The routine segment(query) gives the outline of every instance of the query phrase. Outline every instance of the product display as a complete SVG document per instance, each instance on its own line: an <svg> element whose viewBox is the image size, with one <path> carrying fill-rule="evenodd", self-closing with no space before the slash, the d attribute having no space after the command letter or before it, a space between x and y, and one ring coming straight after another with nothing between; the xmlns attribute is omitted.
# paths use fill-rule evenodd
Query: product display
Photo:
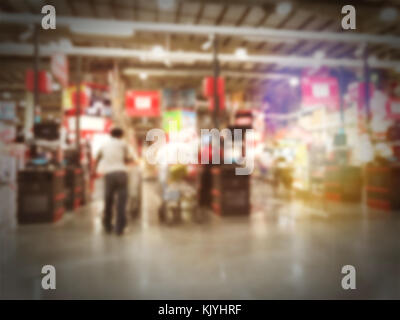
<svg viewBox="0 0 400 320"><path fill-rule="evenodd" d="M212 167L212 171L212 207L215 213L222 216L239 215L246 215L250 214L250 180L248 175L235 175L235 169L239 167L235 165L220 165Z"/></svg>
<svg viewBox="0 0 400 320"><path fill-rule="evenodd" d="M367 195L367 203L369 207L374 208L388 210L396 210L400 209L400 199L399 195L400 185L400 166L388 164L384 166L380 165L369 165L367 168L367 181L366 185Z"/></svg>
<svg viewBox="0 0 400 320"><path fill-rule="evenodd" d="M361 175L361 170L359 167L349 166L326 166L325 181L325 195L326 199L330 200L341 201L360 201L362 192Z"/></svg>
<svg viewBox="0 0 400 320"><path fill-rule="evenodd" d="M18 197L17 201L18 205L18 221L20 224L35 223L54 222L58 220L63 216L65 195L64 185L65 171L61 170L33 169L26 169L18 172Z"/></svg>

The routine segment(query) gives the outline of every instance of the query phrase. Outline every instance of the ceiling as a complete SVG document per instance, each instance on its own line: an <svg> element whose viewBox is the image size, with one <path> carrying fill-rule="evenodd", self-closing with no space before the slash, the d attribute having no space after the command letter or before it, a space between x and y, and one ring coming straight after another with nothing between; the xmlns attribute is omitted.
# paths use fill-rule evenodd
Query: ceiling
<svg viewBox="0 0 400 320"><path fill-rule="evenodd" d="M234 0L217 1L173 0L61 0L46 1L25 0L1 0L0 9L3 13L40 14L43 5L52 4L56 9L58 18L63 16L127 21L180 24L185 28L187 24L200 26L204 25L267 28L282 30L322 31L400 36L400 1L352 1L357 11L357 30L344 32L341 28L341 8L347 1L291 1L291 10L287 13L284 6L277 6L283 1L265 0L244 1ZM124 79L128 87L193 86L199 87L205 71L212 71L212 61L196 61L192 63L175 61L172 65L164 62L145 61L136 58L84 57L82 61L82 71L96 81L105 81L107 73L116 63L121 70L132 69L163 71L159 75L156 71L144 82L137 75L124 75ZM68 38L74 46L87 47L98 47L149 50L156 45L164 46L165 50L199 52L212 54L210 50L202 51L202 46L209 38L204 34L190 34L138 31L129 37L111 36L95 36L74 33L68 28L58 26L56 30L40 30L39 40L42 45ZM245 48L249 55L270 55L312 57L318 52L323 52L327 58L359 58L360 44L351 42L297 39L263 38L226 35L218 37L220 53L233 54L237 48ZM262 77L268 74L298 75L302 68L294 66L284 66L271 62L223 61L220 69L230 75L226 77L228 90L247 89L258 91L271 84L277 85L286 81ZM25 69L32 66L32 57L1 55L0 90L11 89L17 90L23 86ZM22 35L26 32L27 26L9 23L0 23L0 43L32 43L32 38L24 39ZM389 44L368 44L368 53L382 60L400 60L400 48ZM391 21L382 21L379 16L384 7L393 7L399 9L399 16ZM77 57L70 57L71 74L73 78ZM48 57L41 60L42 67L48 68ZM182 71L169 74L168 70Z"/></svg>

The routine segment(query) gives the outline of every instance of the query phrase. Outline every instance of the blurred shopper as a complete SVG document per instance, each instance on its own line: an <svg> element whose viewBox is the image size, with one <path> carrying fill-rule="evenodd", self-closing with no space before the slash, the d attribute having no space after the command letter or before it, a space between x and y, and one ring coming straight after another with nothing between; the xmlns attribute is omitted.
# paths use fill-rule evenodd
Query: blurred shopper
<svg viewBox="0 0 400 320"><path fill-rule="evenodd" d="M127 164L132 163L134 159L133 153L126 142L122 138L124 134L123 130L119 128L115 128L111 130L111 139L104 144L100 149L95 161L94 168L94 173L95 175L100 161L105 177L105 208L103 224L105 229L108 233L112 231L112 214L114 206L114 199L117 195L117 206L116 229L116 233L119 235L123 234L126 223L126 208L128 193L128 183Z"/></svg>
<svg viewBox="0 0 400 320"><path fill-rule="evenodd" d="M283 156L279 156L275 161L274 168L274 177L273 181L274 191L275 197L276 195L277 197L280 186L283 185L288 192L291 188L293 179L292 174L292 169L287 159Z"/></svg>

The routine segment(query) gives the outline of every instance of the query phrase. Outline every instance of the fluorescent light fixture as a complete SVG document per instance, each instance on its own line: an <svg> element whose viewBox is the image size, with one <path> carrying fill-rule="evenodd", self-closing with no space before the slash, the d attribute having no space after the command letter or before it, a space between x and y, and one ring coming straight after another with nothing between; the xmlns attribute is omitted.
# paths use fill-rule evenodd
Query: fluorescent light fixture
<svg viewBox="0 0 400 320"><path fill-rule="evenodd" d="M244 48L237 48L235 52L235 56L240 59L246 59L248 57L247 50Z"/></svg>
<svg viewBox="0 0 400 320"><path fill-rule="evenodd" d="M396 20L398 13L397 9L393 7L384 7L380 12L380 13L379 17L381 21L391 22Z"/></svg>
<svg viewBox="0 0 400 320"><path fill-rule="evenodd" d="M147 80L148 76L149 75L145 72L141 72L140 74L139 72L139 78L142 80Z"/></svg>
<svg viewBox="0 0 400 320"><path fill-rule="evenodd" d="M210 49L211 45L211 41L209 40L203 43L201 48L202 48L203 51L206 51Z"/></svg>
<svg viewBox="0 0 400 320"><path fill-rule="evenodd" d="M276 7L276 13L280 15L285 16L289 14L292 10L292 6L293 7L291 3L287 1L279 3L278 3Z"/></svg>
<svg viewBox="0 0 400 320"><path fill-rule="evenodd" d="M157 45L153 47L151 51L151 54L156 57L163 57L165 55L165 51L163 47L158 45Z"/></svg>
<svg viewBox="0 0 400 320"><path fill-rule="evenodd" d="M294 87L299 85L299 79L296 77L291 77L289 81L290 86Z"/></svg>
<svg viewBox="0 0 400 320"><path fill-rule="evenodd" d="M214 35L210 34L208 36L208 40L202 44L202 47L201 47L203 51L208 51L211 47L213 43L214 39Z"/></svg>
<svg viewBox="0 0 400 320"><path fill-rule="evenodd" d="M282 43L282 38L276 37L268 37L268 38L260 36L247 36L245 37L241 37L245 40L249 42L265 42L278 43ZM287 43L298 43L299 41L298 39L292 38L286 38L285 41Z"/></svg>
<svg viewBox="0 0 400 320"><path fill-rule="evenodd" d="M321 50L319 50L315 52L314 57L314 58L319 59L323 59L325 56L325 52Z"/></svg>
<svg viewBox="0 0 400 320"><path fill-rule="evenodd" d="M169 60L171 59L167 59L164 61L164 65L168 67L171 67L172 65L171 61Z"/></svg>
<svg viewBox="0 0 400 320"><path fill-rule="evenodd" d="M70 28L71 32L83 35L106 36L126 37L130 37L134 34L134 30L132 27L122 24L112 24L104 22L96 22L91 20L89 21L83 21L75 24L71 24L69 28Z"/></svg>
<svg viewBox="0 0 400 320"><path fill-rule="evenodd" d="M162 10L166 10L166 11L174 9L176 4L175 1L176 0L158 0L157 3L158 3L158 7Z"/></svg>

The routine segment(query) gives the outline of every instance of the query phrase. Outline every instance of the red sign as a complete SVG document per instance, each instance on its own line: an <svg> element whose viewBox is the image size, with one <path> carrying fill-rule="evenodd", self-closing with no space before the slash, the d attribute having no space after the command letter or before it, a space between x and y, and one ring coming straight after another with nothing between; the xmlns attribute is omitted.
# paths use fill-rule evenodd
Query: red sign
<svg viewBox="0 0 400 320"><path fill-rule="evenodd" d="M110 132L111 127L112 123L111 119L104 118L98 117L93 117L84 115L80 117L80 129L81 137L86 138L84 137L89 137L95 134L100 133L106 133ZM64 118L64 126L67 130L67 132L75 132L76 128L76 116L68 116Z"/></svg>
<svg viewBox="0 0 400 320"><path fill-rule="evenodd" d="M126 111L129 116L136 117L155 117L160 116L160 95L159 91L126 91Z"/></svg>
<svg viewBox="0 0 400 320"><path fill-rule="evenodd" d="M203 93L205 97L213 97L214 95L214 77L205 77L203 81ZM219 77L217 83L217 92L219 96L223 96L225 92L225 83L223 78Z"/></svg>
<svg viewBox="0 0 400 320"><path fill-rule="evenodd" d="M38 72L38 84L39 92L44 93L50 93L52 90L52 80L51 75L47 72L43 70L42 70ZM33 91L34 89L34 70L30 69L26 71L25 80L25 85L27 90L29 91Z"/></svg>
<svg viewBox="0 0 400 320"><path fill-rule="evenodd" d="M388 117L392 119L395 119L400 120L400 98L390 98L387 103L386 105L386 109Z"/></svg>
<svg viewBox="0 0 400 320"><path fill-rule="evenodd" d="M322 77L317 76L313 77L303 77L301 85L302 87L302 102L303 106L309 107L318 106L323 106L333 110L337 110L339 106L339 87L337 79L333 77Z"/></svg>
<svg viewBox="0 0 400 320"><path fill-rule="evenodd" d="M54 76L60 83L63 87L67 87L69 78L68 75L69 67L67 58L64 54L58 53L55 54L51 56L51 70Z"/></svg>

